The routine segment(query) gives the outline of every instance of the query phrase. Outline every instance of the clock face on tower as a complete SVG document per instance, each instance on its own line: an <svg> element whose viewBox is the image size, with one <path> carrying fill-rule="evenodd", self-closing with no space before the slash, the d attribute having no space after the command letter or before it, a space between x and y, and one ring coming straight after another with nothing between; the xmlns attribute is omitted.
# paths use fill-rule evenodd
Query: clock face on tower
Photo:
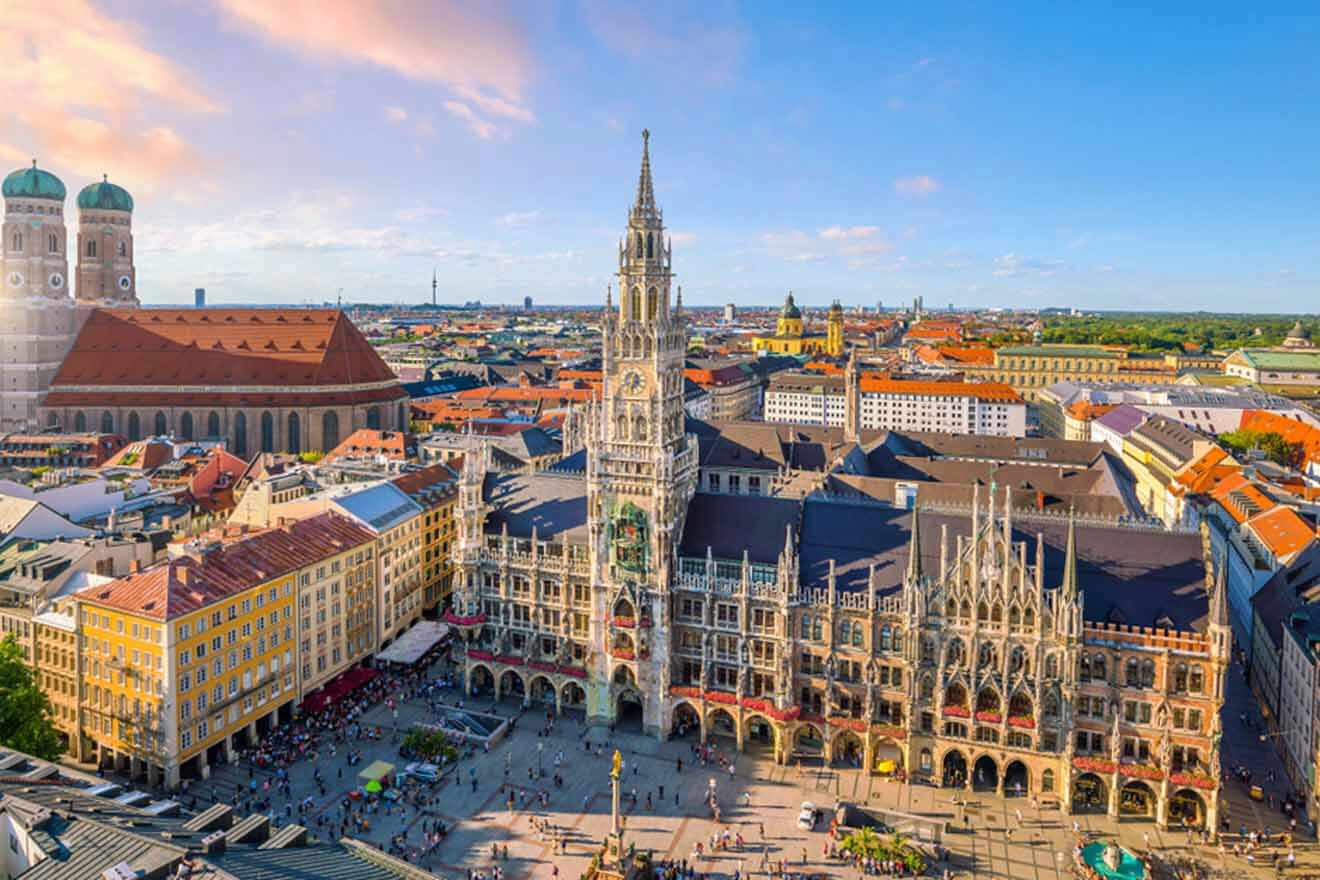
<svg viewBox="0 0 1320 880"><path fill-rule="evenodd" d="M59 272L50 273L48 280L49 286L53 289L62 289L64 282L64 278Z"/></svg>
<svg viewBox="0 0 1320 880"><path fill-rule="evenodd" d="M131 288L132 282L130 276L124 275L118 279L118 285L121 290L127 291Z"/></svg>
<svg viewBox="0 0 1320 880"><path fill-rule="evenodd" d="M22 286L25 280L20 272L11 272L7 278L8 285L13 288L17 288Z"/></svg>
<svg viewBox="0 0 1320 880"><path fill-rule="evenodd" d="M626 393L633 395L639 394L646 388L646 381L642 373L636 370L628 370L623 375L621 381L621 386Z"/></svg>

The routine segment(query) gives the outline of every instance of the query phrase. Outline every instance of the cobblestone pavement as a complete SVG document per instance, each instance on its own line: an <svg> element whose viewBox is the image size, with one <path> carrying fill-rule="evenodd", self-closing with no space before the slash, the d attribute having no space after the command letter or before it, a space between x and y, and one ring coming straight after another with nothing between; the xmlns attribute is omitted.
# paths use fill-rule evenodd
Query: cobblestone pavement
<svg viewBox="0 0 1320 880"><path fill-rule="evenodd" d="M1221 876L1272 876L1265 858L1252 865L1143 821L1120 821L1104 816L1069 816L1052 807L1033 808L1031 798L1000 798L870 777L859 770L776 766L765 751L737 755L733 775L723 768L693 766L692 741L657 742L638 733L619 733L612 738L625 760L623 786L627 840L664 858L692 858L696 844L723 826L743 835L745 849L702 859L697 868L713 876L761 873L765 861L788 860L790 869L834 876L855 878L857 873L823 857L824 833L800 831L794 822L803 800L828 809L841 799L947 818L956 830L945 838L955 877L1044 879L1068 877L1074 819L1082 831L1112 836L1133 850L1151 848L1176 858L1190 855ZM537 733L543 717L534 709L521 716L514 734L491 750L461 761L456 772L431 788L435 798L425 815L414 809L371 816L371 831L352 835L383 845L396 833L406 832L411 845L420 844L423 822L441 819L452 831L424 865L439 875L461 879L467 870L501 865L508 880L550 877L555 863L562 878L578 877L608 829L610 747L584 752L583 743L604 744L610 732L564 718L544 740ZM360 768L376 758L398 763L397 748L390 740L391 712L381 705L368 714L367 722L385 729L382 741L363 741L364 763L346 768L341 750L338 757L320 756L328 792L321 797L312 782L313 765L307 760L292 768L293 798L276 800L273 811L285 823L286 810L311 795L315 806L302 821L323 837L332 831L317 829L316 817L335 817ZM1239 668L1233 668L1226 722L1225 761L1250 765L1260 779L1269 768L1284 776L1272 749L1238 718L1250 701ZM1282 828L1282 814L1248 798L1245 787L1233 779L1226 794L1234 833L1244 820L1250 828ZM248 767L220 767L208 782L192 784L188 796L230 802L235 792L249 786ZM1297 845L1298 873L1320 873L1320 854L1308 836ZM532 828L532 818L546 820L563 834L567 850L561 855ZM399 731L427 717L426 704L416 701L400 706ZM715 825L703 800L713 779L725 826ZM551 782L554 756L562 750L565 785L559 789ZM520 807L524 791L531 797L548 791L549 807ZM506 768L519 800L513 811L507 809ZM540 760L546 778L528 779L538 762L537 743L543 744ZM508 848L508 860L492 861L492 845ZM518 706L506 703L492 708L505 716L517 713ZM1271 791L1280 799L1286 787L1276 782ZM490 703L468 704L468 708L485 710ZM252 772L260 784L267 774Z"/></svg>

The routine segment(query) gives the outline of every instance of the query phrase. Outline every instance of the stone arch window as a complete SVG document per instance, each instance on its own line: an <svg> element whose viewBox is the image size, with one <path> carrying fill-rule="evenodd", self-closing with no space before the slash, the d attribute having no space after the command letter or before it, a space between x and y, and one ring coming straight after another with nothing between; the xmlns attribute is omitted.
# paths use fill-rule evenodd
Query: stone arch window
<svg viewBox="0 0 1320 880"><path fill-rule="evenodd" d="M1042 712L1044 718L1058 718L1060 705L1058 695L1053 691L1047 691L1043 697Z"/></svg>
<svg viewBox="0 0 1320 880"><path fill-rule="evenodd" d="M956 617L958 614L958 606L956 600L950 599L947 604L946 616L951 619Z"/></svg>
<svg viewBox="0 0 1320 880"><path fill-rule="evenodd" d="M114 419L112 413L108 411L104 411L101 418L101 433L114 433Z"/></svg>
<svg viewBox="0 0 1320 880"><path fill-rule="evenodd" d="M995 624L1000 624L1003 619L1003 607L997 603L992 606L990 618L991 622Z"/></svg>
<svg viewBox="0 0 1320 880"><path fill-rule="evenodd" d="M127 247L125 242L121 241L117 244L117 253L119 257L127 257Z"/></svg>
<svg viewBox="0 0 1320 880"><path fill-rule="evenodd" d="M654 237L653 233L648 233L646 237L646 243L645 254L647 259L653 258L654 252Z"/></svg>
<svg viewBox="0 0 1320 880"><path fill-rule="evenodd" d="M635 256L639 258L644 257L644 239L642 233L639 231L636 235Z"/></svg>
<svg viewBox="0 0 1320 880"><path fill-rule="evenodd" d="M1141 682L1143 687L1150 688L1155 686L1155 665L1153 660L1147 659L1141 663Z"/></svg>
<svg viewBox="0 0 1320 880"><path fill-rule="evenodd" d="M977 604L976 619L979 621L986 621L989 615L988 608L985 602L982 601Z"/></svg>
<svg viewBox="0 0 1320 880"><path fill-rule="evenodd" d="M959 617L965 620L971 620L971 606L968 600L964 599L961 605Z"/></svg>
<svg viewBox="0 0 1320 880"><path fill-rule="evenodd" d="M1091 666L1092 668L1092 677L1102 681L1107 679L1107 669L1105 656L1098 654L1093 657Z"/></svg>
<svg viewBox="0 0 1320 880"><path fill-rule="evenodd" d="M190 412L184 412L180 418L180 427L179 432L182 439L189 440L194 440L194 426L193 417Z"/></svg>
<svg viewBox="0 0 1320 880"><path fill-rule="evenodd" d="M1079 679L1082 681L1089 681L1092 676L1091 660L1088 654L1081 654L1079 661Z"/></svg>
<svg viewBox="0 0 1320 880"><path fill-rule="evenodd" d="M333 449L339 445L339 422L337 414L332 411L327 411L322 418L322 438L324 449L327 452Z"/></svg>
<svg viewBox="0 0 1320 880"><path fill-rule="evenodd" d="M1019 673L1028 674L1030 670L1028 664L1025 650L1020 646L1015 646L1012 650L1010 657L1010 671L1014 673Z"/></svg>
<svg viewBox="0 0 1320 880"><path fill-rule="evenodd" d="M655 321L658 311L658 294L656 288L650 287L647 293L647 317L648 321Z"/></svg>
<svg viewBox="0 0 1320 880"><path fill-rule="evenodd" d="M631 320L638 320L641 318L642 304L642 293L640 287L633 287L630 292L630 314L629 316Z"/></svg>
<svg viewBox="0 0 1320 880"><path fill-rule="evenodd" d="M1032 700L1027 694L1020 692L1013 695L1009 703L1009 708L1008 712L1010 716L1031 718L1034 717Z"/></svg>
<svg viewBox="0 0 1320 880"><path fill-rule="evenodd" d="M1019 628L1021 621L1021 614L1019 608L1015 605L1010 607L1009 612L1008 620L1010 628L1015 629Z"/></svg>
<svg viewBox="0 0 1320 880"><path fill-rule="evenodd" d="M893 649L893 635L890 625L886 624L882 626L880 634L880 650L887 653ZM860 645L860 629L858 629L856 644Z"/></svg>
<svg viewBox="0 0 1320 880"><path fill-rule="evenodd" d="M49 251L51 254L55 254L59 253L59 240L57 235L53 233L49 235Z"/></svg>
<svg viewBox="0 0 1320 880"><path fill-rule="evenodd" d="M215 411L211 411L207 417L207 436L210 438L218 438L221 434L221 423L219 414Z"/></svg>
<svg viewBox="0 0 1320 880"><path fill-rule="evenodd" d="M642 415L635 416L634 425L635 440L644 442L647 438L648 432L646 420Z"/></svg>
<svg viewBox="0 0 1320 880"><path fill-rule="evenodd" d="M1024 608L1023 617L1023 624L1027 627L1034 627L1035 623L1035 617L1034 610L1030 607Z"/></svg>
<svg viewBox="0 0 1320 880"><path fill-rule="evenodd" d="M947 706L958 706L966 709L968 702L966 689L960 684L955 682L948 685L946 689L944 703Z"/></svg>
<svg viewBox="0 0 1320 880"><path fill-rule="evenodd" d="M268 411L264 411L261 416L260 423L261 444L260 448L263 453L275 452L275 436L274 416Z"/></svg>
<svg viewBox="0 0 1320 880"><path fill-rule="evenodd" d="M1138 661L1134 658L1128 658L1124 665L1124 682L1127 687L1140 687L1140 667Z"/></svg>
<svg viewBox="0 0 1320 880"><path fill-rule="evenodd" d="M924 702L930 702L933 698L933 682L930 676L928 675L923 677L920 683L920 699Z"/></svg>
<svg viewBox="0 0 1320 880"><path fill-rule="evenodd" d="M621 440L628 440L628 420L626 415L620 414L616 421L616 439Z"/></svg>
<svg viewBox="0 0 1320 880"><path fill-rule="evenodd" d="M811 638L812 616L809 614L804 614L801 619L800 628L801 638L807 640Z"/></svg>
<svg viewBox="0 0 1320 880"><path fill-rule="evenodd" d="M87 421L85 413L81 411L75 412L74 421L74 431L80 433L86 432L87 428Z"/></svg>
<svg viewBox="0 0 1320 880"><path fill-rule="evenodd" d="M366 415L366 428L374 430L380 430L381 426L380 411L378 407L374 406L368 408Z"/></svg>
<svg viewBox="0 0 1320 880"><path fill-rule="evenodd" d="M1054 771L1050 769L1042 770L1040 786L1042 792L1053 792L1055 783L1054 776Z"/></svg>
<svg viewBox="0 0 1320 880"><path fill-rule="evenodd" d="M295 413L291 412L288 417L287 436L286 448L290 453L297 454L301 452L300 421L299 416Z"/></svg>
<svg viewBox="0 0 1320 880"><path fill-rule="evenodd" d="M843 645L849 644L852 624L848 619L844 619L840 624L839 629L839 642Z"/></svg>
<svg viewBox="0 0 1320 880"><path fill-rule="evenodd" d="M921 658L922 662L935 662L935 647L934 640L928 636L922 636L920 641L921 649Z"/></svg>
<svg viewBox="0 0 1320 880"><path fill-rule="evenodd" d="M155 415L154 420L154 434L157 436L163 436L168 434L168 425L166 416L162 411L158 411Z"/></svg>
<svg viewBox="0 0 1320 880"><path fill-rule="evenodd" d="M90 258L95 258L97 254L96 242L94 238L88 238L86 250L86 256Z"/></svg>
<svg viewBox="0 0 1320 880"><path fill-rule="evenodd" d="M245 412L239 411L234 418L234 454L244 459L248 453L248 435L247 418Z"/></svg>

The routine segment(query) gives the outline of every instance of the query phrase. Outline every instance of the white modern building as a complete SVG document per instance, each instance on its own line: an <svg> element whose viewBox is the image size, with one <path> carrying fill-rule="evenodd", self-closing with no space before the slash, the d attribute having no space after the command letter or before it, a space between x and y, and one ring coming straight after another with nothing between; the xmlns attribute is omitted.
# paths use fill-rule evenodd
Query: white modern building
<svg viewBox="0 0 1320 880"><path fill-rule="evenodd" d="M1026 405L1013 389L1001 384L899 379L863 374L856 380L861 429L940 432L997 436L1022 437L1026 436ZM771 381L765 398L765 420L771 422L844 427L847 413L848 377L841 375L798 374L776 375Z"/></svg>

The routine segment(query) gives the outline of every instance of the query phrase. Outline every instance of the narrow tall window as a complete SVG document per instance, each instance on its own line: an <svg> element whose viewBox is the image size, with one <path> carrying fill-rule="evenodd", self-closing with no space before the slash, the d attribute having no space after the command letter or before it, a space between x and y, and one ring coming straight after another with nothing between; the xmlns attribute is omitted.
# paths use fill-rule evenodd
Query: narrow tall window
<svg viewBox="0 0 1320 880"><path fill-rule="evenodd" d="M87 243L86 256L90 258L96 258L96 240L89 240Z"/></svg>

